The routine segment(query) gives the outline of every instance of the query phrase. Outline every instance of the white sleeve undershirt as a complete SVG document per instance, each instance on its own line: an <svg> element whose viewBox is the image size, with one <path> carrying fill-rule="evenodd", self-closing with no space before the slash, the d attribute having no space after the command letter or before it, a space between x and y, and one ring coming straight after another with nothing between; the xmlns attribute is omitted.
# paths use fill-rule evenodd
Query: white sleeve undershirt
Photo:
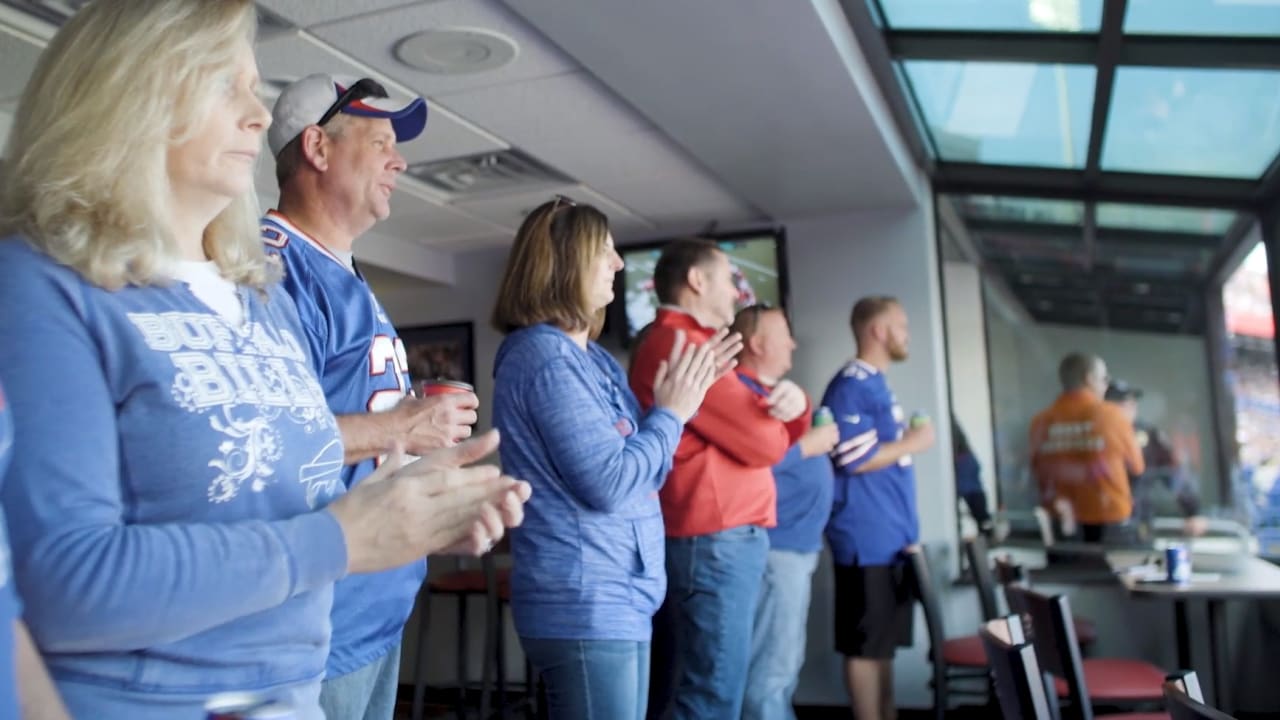
<svg viewBox="0 0 1280 720"><path fill-rule="evenodd" d="M175 266L174 273L176 279L187 284L196 297L230 324L239 326L243 321L244 310L235 284L222 276L215 262L178 261Z"/></svg>

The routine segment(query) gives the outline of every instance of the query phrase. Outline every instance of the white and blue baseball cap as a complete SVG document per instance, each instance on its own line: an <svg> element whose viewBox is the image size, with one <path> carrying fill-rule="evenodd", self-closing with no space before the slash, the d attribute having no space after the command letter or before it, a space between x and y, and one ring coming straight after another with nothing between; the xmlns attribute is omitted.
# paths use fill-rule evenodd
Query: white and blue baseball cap
<svg viewBox="0 0 1280 720"><path fill-rule="evenodd" d="M406 142L417 137L425 128L428 111L425 99L418 97L406 100L391 98L382 84L369 78L351 80L338 78L325 74L313 74L292 83L281 92L274 105L272 123L268 131L268 146L274 157L311 125L323 125L339 112L362 117L385 118L391 121L398 142Z"/></svg>

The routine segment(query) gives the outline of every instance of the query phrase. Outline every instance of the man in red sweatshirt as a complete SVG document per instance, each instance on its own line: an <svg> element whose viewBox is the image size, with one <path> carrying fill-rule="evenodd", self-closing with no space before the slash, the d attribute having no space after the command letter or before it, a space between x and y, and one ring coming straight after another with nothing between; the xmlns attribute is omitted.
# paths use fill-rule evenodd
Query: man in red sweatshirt
<svg viewBox="0 0 1280 720"><path fill-rule="evenodd" d="M659 495L666 525L667 600L656 623L650 717L663 717L669 706L675 719L740 718L750 656L752 624L769 548L766 529L776 525L776 490L771 469L809 428L808 401L801 388L782 379L765 398L756 393L731 372L712 385L698 413L686 425L671 470ZM678 240L665 247L653 273L660 309L635 351L630 376L631 386L644 409L653 404L652 381L659 363L668 357L679 333L690 343L702 343L733 321L738 294L728 256L713 243L701 240Z"/></svg>

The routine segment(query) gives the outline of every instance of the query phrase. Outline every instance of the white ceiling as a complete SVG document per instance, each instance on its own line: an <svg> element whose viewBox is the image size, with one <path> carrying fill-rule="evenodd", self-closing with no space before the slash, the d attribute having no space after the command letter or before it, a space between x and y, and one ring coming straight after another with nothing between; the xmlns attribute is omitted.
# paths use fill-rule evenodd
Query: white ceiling
<svg viewBox="0 0 1280 720"><path fill-rule="evenodd" d="M376 233L430 249L430 257L509 243L524 213L557 192L597 205L609 215L619 242L689 231L714 221L727 226L816 213L914 204L911 168L888 122L835 0L465 0L260 0L259 4L296 28L264 36L257 47L261 74L268 81L287 81L315 72L376 77L398 93L426 96L431 113L425 135L401 148L411 163L452 158L515 147L574 179L563 187L457 201L407 177L393 198L393 215ZM392 53L398 41L418 31L448 29L481 29L512 41L519 51L505 67L466 75L435 75L403 65ZM38 33L2 30L17 23L13 11L0 7L0 116L23 86L39 47ZM259 188L267 205L275 201L273 170L268 164L259 174Z"/></svg>

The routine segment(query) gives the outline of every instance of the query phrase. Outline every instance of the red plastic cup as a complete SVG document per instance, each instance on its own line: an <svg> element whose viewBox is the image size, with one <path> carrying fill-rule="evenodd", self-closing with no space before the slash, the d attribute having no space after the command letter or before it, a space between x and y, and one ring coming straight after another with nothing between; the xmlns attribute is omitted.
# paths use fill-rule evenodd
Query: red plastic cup
<svg viewBox="0 0 1280 720"><path fill-rule="evenodd" d="M470 393L474 394L475 390L473 386L464 382L444 379L424 380L422 386L422 392L424 397L451 394L455 394Z"/></svg>

